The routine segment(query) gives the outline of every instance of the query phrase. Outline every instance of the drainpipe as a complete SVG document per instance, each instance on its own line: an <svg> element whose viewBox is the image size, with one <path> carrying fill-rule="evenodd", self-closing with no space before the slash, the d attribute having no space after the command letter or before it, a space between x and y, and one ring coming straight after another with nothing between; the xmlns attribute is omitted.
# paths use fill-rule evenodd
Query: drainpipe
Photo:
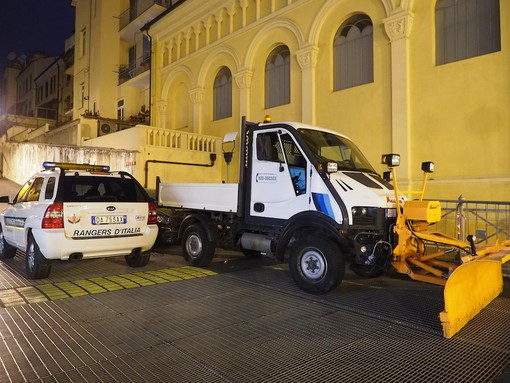
<svg viewBox="0 0 510 383"><path fill-rule="evenodd" d="M209 164L200 164L181 162L168 161L156 160L147 160L145 161L144 172L144 188L148 188L148 177L149 163L167 164L180 165L196 166L201 167L213 167L216 159L216 153L210 153L210 159L211 163Z"/></svg>

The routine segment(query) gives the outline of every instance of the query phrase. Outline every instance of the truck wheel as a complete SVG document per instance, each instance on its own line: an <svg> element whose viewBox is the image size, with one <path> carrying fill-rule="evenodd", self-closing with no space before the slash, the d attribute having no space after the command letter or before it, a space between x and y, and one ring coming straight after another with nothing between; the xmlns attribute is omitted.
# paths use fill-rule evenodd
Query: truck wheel
<svg viewBox="0 0 510 383"><path fill-rule="evenodd" d="M183 253L190 266L197 266L204 267L208 266L214 256L215 248L215 243L208 240L205 230L198 224L192 224L185 229L182 244Z"/></svg>
<svg viewBox="0 0 510 383"><path fill-rule="evenodd" d="M383 268L379 266L361 265L353 263L351 265L351 269L359 276L365 278L374 278L379 276L383 274L384 273L384 269Z"/></svg>
<svg viewBox="0 0 510 383"><path fill-rule="evenodd" d="M339 285L343 278L345 270L344 257L339 248L333 241L326 237L321 236L315 237L305 237L297 241L292 247L289 262L289 267L291 275L295 283L303 290L310 293L318 294L322 294L326 293Z"/></svg>
<svg viewBox="0 0 510 383"><path fill-rule="evenodd" d="M47 260L40 251L39 247L36 242L32 235L30 233L28 241L26 252L26 273L29 279L40 279L47 278L49 275L51 270L51 266Z"/></svg>
<svg viewBox="0 0 510 383"><path fill-rule="evenodd" d="M0 259L10 259L14 257L16 253L16 248L8 244L4 238L2 229L0 226Z"/></svg>
<svg viewBox="0 0 510 383"><path fill-rule="evenodd" d="M137 252L126 255L125 256L125 260L128 266L133 267L141 267L145 266L149 263L151 255L151 253L150 252L142 253Z"/></svg>

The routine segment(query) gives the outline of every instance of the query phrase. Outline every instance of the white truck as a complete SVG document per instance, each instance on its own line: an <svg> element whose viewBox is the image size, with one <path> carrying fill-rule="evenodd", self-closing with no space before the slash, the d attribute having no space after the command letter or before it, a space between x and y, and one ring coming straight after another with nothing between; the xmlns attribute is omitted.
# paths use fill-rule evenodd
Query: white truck
<svg viewBox="0 0 510 383"><path fill-rule="evenodd" d="M305 291L318 294L328 292L340 283L344 275L346 257L352 258L352 269L361 276L370 277L380 275L391 261L393 236L391 228L396 219L396 206L393 186L380 177L353 142L346 137L325 129L294 122L264 123L250 123L243 120L241 135L239 183L198 184L182 183L163 183L158 177L156 189L158 205L169 209L169 224L182 244L183 253L191 265L206 267L213 257L216 247L229 248L240 247L246 256L266 254L284 262L288 258L291 275L297 285Z"/></svg>

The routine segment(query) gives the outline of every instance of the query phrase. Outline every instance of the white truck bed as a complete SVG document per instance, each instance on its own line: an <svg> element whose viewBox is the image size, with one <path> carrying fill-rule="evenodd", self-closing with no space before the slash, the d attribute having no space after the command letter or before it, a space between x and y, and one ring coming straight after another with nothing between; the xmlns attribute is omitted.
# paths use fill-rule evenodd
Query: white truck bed
<svg viewBox="0 0 510 383"><path fill-rule="evenodd" d="M237 212L238 194L238 184L204 183L160 183L158 201L159 205L170 207L184 208L226 212Z"/></svg>

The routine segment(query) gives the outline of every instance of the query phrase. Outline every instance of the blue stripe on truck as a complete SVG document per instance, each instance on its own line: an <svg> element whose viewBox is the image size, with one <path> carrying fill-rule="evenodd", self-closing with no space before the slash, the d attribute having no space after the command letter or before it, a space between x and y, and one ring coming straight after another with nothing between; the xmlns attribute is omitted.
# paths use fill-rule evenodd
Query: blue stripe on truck
<svg viewBox="0 0 510 383"><path fill-rule="evenodd" d="M312 198L316 209L321 212L335 219L335 217L330 201L329 196L328 194L318 193L313 193L312 191Z"/></svg>

